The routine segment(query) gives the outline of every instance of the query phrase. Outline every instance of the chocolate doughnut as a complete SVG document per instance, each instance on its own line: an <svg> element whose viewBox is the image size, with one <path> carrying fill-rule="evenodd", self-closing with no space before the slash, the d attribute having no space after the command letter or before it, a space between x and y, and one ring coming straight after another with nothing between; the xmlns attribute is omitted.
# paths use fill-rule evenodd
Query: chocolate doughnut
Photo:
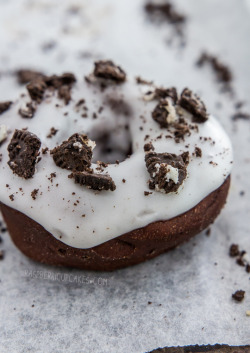
<svg viewBox="0 0 250 353"><path fill-rule="evenodd" d="M96 63L92 74L77 80L73 74L67 73L60 76L39 76L27 84L27 90L2 113L0 123L0 179L1 183L0 194L1 209L13 241L22 252L33 259L47 264L62 265L94 270L112 270L143 262L175 247L201 231L214 221L225 203L229 187L232 162L232 148L229 139L217 120L208 113L202 100L187 87L179 94L175 88L164 88L140 79L129 79L123 69L110 61L101 61Z"/></svg>

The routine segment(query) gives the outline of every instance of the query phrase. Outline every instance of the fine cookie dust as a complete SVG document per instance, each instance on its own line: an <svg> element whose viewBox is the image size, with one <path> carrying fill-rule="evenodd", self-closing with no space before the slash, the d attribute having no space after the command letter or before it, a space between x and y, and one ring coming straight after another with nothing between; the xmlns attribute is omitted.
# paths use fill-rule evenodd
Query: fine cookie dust
<svg viewBox="0 0 250 353"><path fill-rule="evenodd" d="M95 62L92 73L83 73L80 78L69 72L50 76L45 73L28 70L20 70L16 72L17 82L27 85L21 95L11 99L16 103L6 102L0 103L1 124L0 162L0 184L9 186L1 188L1 202L20 211L41 225L56 238L70 246L83 249L93 247L136 229L157 221L169 220L192 209L206 197L222 185L230 174L232 166L232 148L229 139L216 119L207 112L204 102L188 87L179 92L173 87L160 87L152 81L146 81L139 76L130 78L122 67L110 60Z"/></svg>

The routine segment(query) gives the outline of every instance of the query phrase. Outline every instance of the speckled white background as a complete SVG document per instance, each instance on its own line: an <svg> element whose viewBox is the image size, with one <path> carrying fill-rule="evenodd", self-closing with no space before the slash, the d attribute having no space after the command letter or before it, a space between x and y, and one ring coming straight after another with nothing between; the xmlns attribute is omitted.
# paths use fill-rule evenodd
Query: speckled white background
<svg viewBox="0 0 250 353"><path fill-rule="evenodd" d="M234 147L235 161L231 189L227 205L213 226L210 237L201 234L188 243L173 251L147 263L113 273L97 273L47 267L28 260L15 248L6 233L0 246L5 252L5 258L0 264L0 352L77 352L142 353L158 347L177 345L225 343L235 345L250 344L250 319L245 313L250 307L249 275L227 255L231 242L239 243L241 248L250 252L249 198L250 192L250 121L231 122L235 101L242 100L246 102L243 111L250 111L250 47L249 43L250 23L250 11L247 2L236 0L176 0L177 7L188 15L186 28L187 46L181 49L176 39L171 46L166 44L172 33L171 26L165 24L158 26L147 23L142 11L143 0L125 1L106 0L78 1L19 0L0 0L0 100L10 99L17 95L20 89L11 75L6 73L21 67L33 67L49 73L71 71L81 76L90 71L94 59L110 57L132 74L142 76L168 86L175 85L180 88L190 86L202 95L210 112L218 116L232 140ZM233 85L238 96L233 99L227 94L222 94L209 68L198 70L194 64L203 48L217 55L232 68L234 76ZM232 301L231 294L238 289L244 289L246 293L245 301L239 304ZM45 278L56 274L71 275L66 281ZM45 52L41 47L51 41L57 42L54 48ZM78 14L72 15L68 9L74 5L81 5ZM72 275L83 281L88 283L76 283ZM240 191L245 191L245 196L240 196Z"/></svg>

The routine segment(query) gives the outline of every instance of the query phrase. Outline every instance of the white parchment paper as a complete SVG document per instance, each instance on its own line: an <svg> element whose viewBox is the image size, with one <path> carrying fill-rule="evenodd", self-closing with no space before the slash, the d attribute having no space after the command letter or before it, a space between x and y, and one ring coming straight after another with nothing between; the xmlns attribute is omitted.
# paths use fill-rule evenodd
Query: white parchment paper
<svg viewBox="0 0 250 353"><path fill-rule="evenodd" d="M22 255L14 246L6 233L0 247L5 252L5 258L0 264L0 352L77 352L142 353L158 347L181 345L223 343L233 345L250 344L250 317L246 317L246 310L250 310L250 276L228 256L229 245L238 243L240 248L250 252L250 121L232 121L231 117L235 110L234 105L236 101L245 101L242 110L250 112L250 10L249 1L237 0L175 0L177 8L189 17L185 28L186 46L181 47L177 37L169 44L173 31L169 24L154 25L148 22L143 10L144 0L125 1L105 0L80 1L60 0L0 0L0 101L11 99L19 94L20 88L11 72L22 67L31 67L49 73L61 73L69 70L82 77L91 71L94 59L111 58L132 75L138 75L167 86L175 85L180 89L186 86L201 94L208 107L208 111L217 116L233 141L235 159L231 189L227 205L213 226L209 237L203 232L188 243L171 252L144 264L112 273L100 273L54 268L35 263ZM233 87L236 93L235 97L220 92L220 88L209 68L197 69L195 63L203 49L217 55L231 67L234 75ZM230 297L238 288L246 291L245 300L238 305Z"/></svg>

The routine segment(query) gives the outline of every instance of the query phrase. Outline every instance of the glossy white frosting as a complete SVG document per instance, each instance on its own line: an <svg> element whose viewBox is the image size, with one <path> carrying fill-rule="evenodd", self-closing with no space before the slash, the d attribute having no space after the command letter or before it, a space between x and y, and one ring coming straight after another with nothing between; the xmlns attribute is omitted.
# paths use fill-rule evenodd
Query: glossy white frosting
<svg viewBox="0 0 250 353"><path fill-rule="evenodd" d="M33 119L24 119L18 113L19 108L30 100L25 89L26 96L16 99L10 109L0 116L0 123L8 128L8 138L0 147L2 158L0 165L0 201L22 212L40 224L55 237L68 245L78 248L87 248L95 246L137 228L143 227L152 222L170 219L187 211L196 205L206 196L222 185L232 169L232 147L229 139L216 119L210 116L207 122L199 125L199 132L193 130L190 136L185 137L185 141L177 143L172 138L164 138L170 133L165 129L160 129L158 124L152 119L151 114L157 103L155 100L144 101L145 86L137 85L134 79L120 85L110 86L102 92L94 85L87 84L82 78L78 78L78 82L72 88L72 99L69 105L65 106L62 100L57 99L57 93L45 99L38 107ZM26 128L41 139L43 148L53 148L76 132L87 134L93 141L103 130L112 131L113 145L117 148L126 149L128 134L132 135L133 155L119 164L109 164L103 173L109 173L116 185L116 190L97 192L76 184L68 177L70 171L57 167L48 152L36 166L36 172L31 179L25 180L14 174L7 164L8 156L7 147L15 128ZM144 196L144 191L150 191L148 185L149 175L144 161L145 153L143 148L146 134L150 136L145 142L152 141L157 153L165 152L179 154L185 151L190 151L190 162L187 168L188 176L177 193L166 194L154 191L148 196ZM111 109L107 101L114 99L121 99L128 104L129 117ZM76 103L83 98L86 102L88 118L82 118L83 108L76 108ZM202 157L198 158L192 155L196 147L202 148ZM59 131L51 138L46 138L52 126ZM39 189L36 199L32 200L31 193L35 189ZM105 109L93 119L93 113L97 113L101 105ZM51 173L57 173L53 181L48 179ZM173 169L168 177L176 179ZM130 127L127 131L122 128L126 123ZM97 144L95 151L101 155ZM157 138L160 134L164 135L161 139ZM14 201L9 198L13 193ZM96 168L98 164L93 164L92 168Z"/></svg>

